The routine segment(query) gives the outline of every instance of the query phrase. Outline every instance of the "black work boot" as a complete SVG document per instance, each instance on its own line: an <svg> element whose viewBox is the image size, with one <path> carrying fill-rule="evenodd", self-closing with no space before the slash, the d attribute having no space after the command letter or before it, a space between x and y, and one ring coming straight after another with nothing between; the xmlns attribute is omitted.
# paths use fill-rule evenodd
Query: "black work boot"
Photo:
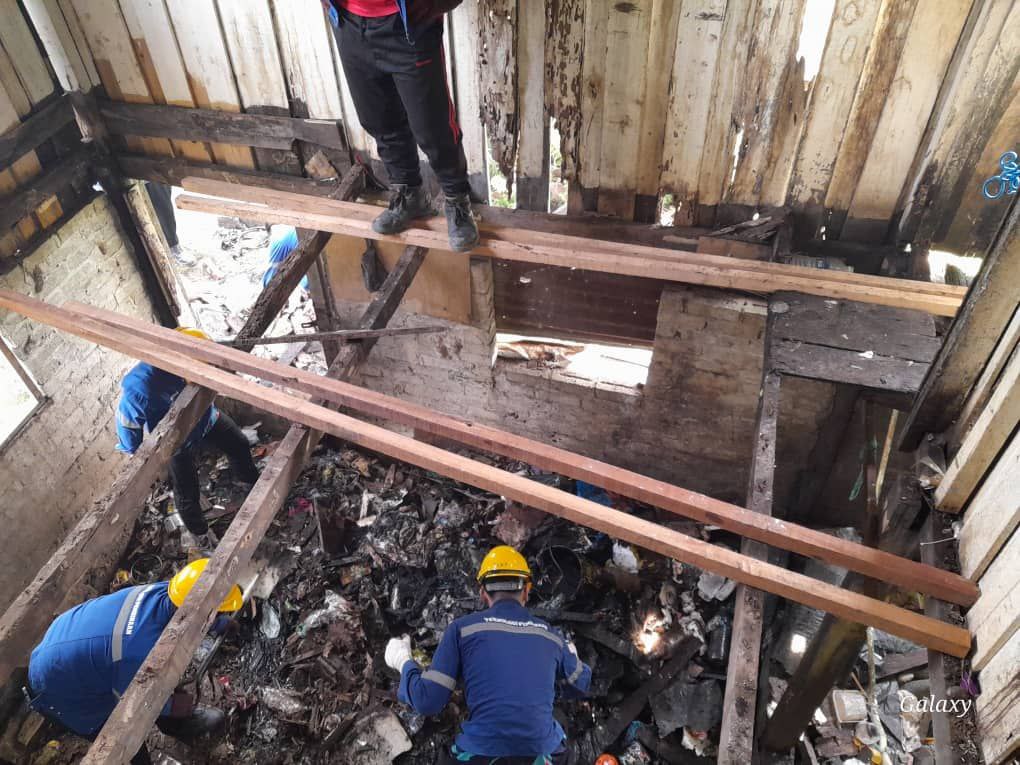
<svg viewBox="0 0 1020 765"><path fill-rule="evenodd" d="M157 724L161 732L186 743L194 741L202 736L218 732L225 724L225 715L223 711L215 707L196 705L189 716L180 718L166 717L159 717Z"/></svg>
<svg viewBox="0 0 1020 765"><path fill-rule="evenodd" d="M428 217L434 214L428 195L422 186L409 186L401 184L394 184L388 208L373 220L372 226L374 231L381 234L395 234L405 230L412 219Z"/></svg>
<svg viewBox="0 0 1020 765"><path fill-rule="evenodd" d="M458 252L466 252L471 250L478 244L479 238L478 229L470 205L469 197L467 193L453 196L447 195L445 199L445 214L447 219L449 240L451 249Z"/></svg>

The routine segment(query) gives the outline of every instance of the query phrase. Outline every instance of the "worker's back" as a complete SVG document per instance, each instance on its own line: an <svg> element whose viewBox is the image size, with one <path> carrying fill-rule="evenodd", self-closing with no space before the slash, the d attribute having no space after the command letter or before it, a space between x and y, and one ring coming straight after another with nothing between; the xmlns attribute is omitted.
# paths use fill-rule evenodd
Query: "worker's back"
<svg viewBox="0 0 1020 765"><path fill-rule="evenodd" d="M132 454L140 445L146 432L151 432L168 412L174 401L186 384L182 378L141 361L126 374L121 383L122 392L116 414L116 421L118 437L118 450ZM217 415L214 407L210 407L186 440L185 446L192 445L202 438L214 422Z"/></svg>
<svg viewBox="0 0 1020 765"><path fill-rule="evenodd" d="M174 607L167 593L167 582L160 582L126 589L82 603L57 617L31 655L28 678L34 708L82 735L94 735L102 726L174 613Z"/></svg>

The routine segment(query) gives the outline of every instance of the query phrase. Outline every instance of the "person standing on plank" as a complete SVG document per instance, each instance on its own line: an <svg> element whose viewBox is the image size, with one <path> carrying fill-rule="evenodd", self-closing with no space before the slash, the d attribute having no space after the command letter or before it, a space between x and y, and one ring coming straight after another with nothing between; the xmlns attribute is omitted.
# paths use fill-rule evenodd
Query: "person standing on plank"
<svg viewBox="0 0 1020 765"><path fill-rule="evenodd" d="M462 684L469 713L451 749L441 754L440 765L457 763L523 765L563 765L571 760L563 729L552 714L557 687L564 697L580 698L588 692L592 670L578 658L575 647L559 632L534 616L524 607L531 589L531 571L525 558L510 546L494 547L483 560L477 576L479 593L488 610L458 618L445 631L427 670L412 659L410 636L390 639L385 651L385 664L402 674L397 698L423 716L441 713L458 684Z"/></svg>
<svg viewBox="0 0 1020 765"><path fill-rule="evenodd" d="M412 220L429 216L434 212L423 186L418 157L418 146L426 154L443 190L450 246L454 251L467 252L478 243L478 230L470 206L467 166L460 129L448 87L443 42L443 14L457 6L461 0L322 0L334 31L348 85L361 126L375 139L380 157L387 170L392 188L390 206L373 221L373 229L379 234L394 234L406 229Z"/></svg>
<svg viewBox="0 0 1020 765"><path fill-rule="evenodd" d="M190 563L169 581L126 588L79 604L56 618L30 656L27 686L24 691L32 708L58 725L90 740L95 739L174 614L183 603L208 564L208 558ZM177 691L164 705L156 726L165 734L189 742L222 727L225 717L220 709L195 705L189 694ZM223 634L232 629L233 620L224 614L237 612L243 606L243 595L235 584L218 609L221 613L212 627L213 634ZM151 759L145 744L130 761L134 765L150 765Z"/></svg>
<svg viewBox="0 0 1020 765"><path fill-rule="evenodd" d="M259 476L246 436L229 416L211 405L179 450L171 457L170 476L176 508L187 530L194 539L184 538L184 547L211 552L218 542L208 526L201 508L199 479L194 457L200 444L211 444L227 455L236 480L252 486ZM116 424L118 436L117 450L133 455L141 444L146 433L151 432L166 415L174 401L186 384L182 378L142 362L131 369L121 381L122 393L116 412ZM177 330L203 339L210 339L200 330L182 327Z"/></svg>

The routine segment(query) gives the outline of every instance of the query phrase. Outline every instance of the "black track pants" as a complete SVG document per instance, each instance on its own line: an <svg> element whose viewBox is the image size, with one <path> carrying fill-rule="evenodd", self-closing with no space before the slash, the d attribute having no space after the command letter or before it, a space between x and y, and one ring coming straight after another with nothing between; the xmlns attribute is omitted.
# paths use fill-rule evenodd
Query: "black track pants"
<svg viewBox="0 0 1020 765"><path fill-rule="evenodd" d="M199 446L195 446L180 451L172 457L170 468L170 475L176 508L187 529L193 534L201 535L209 530L201 508L199 478L194 456ZM202 441L201 446L212 446L227 455L235 479L248 483L254 483L260 475L252 457L249 443L240 428L224 412L219 412L218 419Z"/></svg>
<svg viewBox="0 0 1020 765"><path fill-rule="evenodd" d="M468 193L467 167L455 110L448 87L443 46L443 24L441 20L417 32L413 43L408 40L399 14L378 18L366 18L342 11L340 25L335 31L347 83L362 127L375 139L380 157L387 169L390 183L416 186L422 183L417 150L418 145L428 158L444 192L449 195Z"/></svg>

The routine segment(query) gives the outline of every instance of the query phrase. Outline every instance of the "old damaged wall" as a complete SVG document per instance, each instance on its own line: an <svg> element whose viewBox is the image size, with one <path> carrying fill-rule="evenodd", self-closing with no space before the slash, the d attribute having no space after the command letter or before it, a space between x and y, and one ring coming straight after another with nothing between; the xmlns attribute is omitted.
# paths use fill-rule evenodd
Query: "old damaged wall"
<svg viewBox="0 0 1020 765"><path fill-rule="evenodd" d="M79 516L105 493L126 458L115 450L114 410L119 393L119 380L134 362L129 358L7 312L0 313L0 331L49 399L0 456L0 521L7 534L3 565L0 569L0 608L5 608L41 567ZM0 278L1 286L54 304L76 299L149 321L157 320L106 197L102 195L62 226L19 267Z"/></svg>
<svg viewBox="0 0 1020 765"><path fill-rule="evenodd" d="M582 381L553 370L536 369L498 359L493 367L495 331L491 265L477 260L471 265L472 325L449 323L446 333L381 338L361 371L364 386L428 406L452 415L498 427L743 505L761 374L765 308L763 301L732 298L721 292L683 288L666 288L661 299L654 353L647 384L642 389ZM788 490L795 471L816 441L819 423L831 406L832 388L793 381L784 390L784 415L780 425L780 494ZM390 326L436 324L436 318L399 312ZM362 312L363 304L340 301L339 310L345 319L353 320Z"/></svg>

